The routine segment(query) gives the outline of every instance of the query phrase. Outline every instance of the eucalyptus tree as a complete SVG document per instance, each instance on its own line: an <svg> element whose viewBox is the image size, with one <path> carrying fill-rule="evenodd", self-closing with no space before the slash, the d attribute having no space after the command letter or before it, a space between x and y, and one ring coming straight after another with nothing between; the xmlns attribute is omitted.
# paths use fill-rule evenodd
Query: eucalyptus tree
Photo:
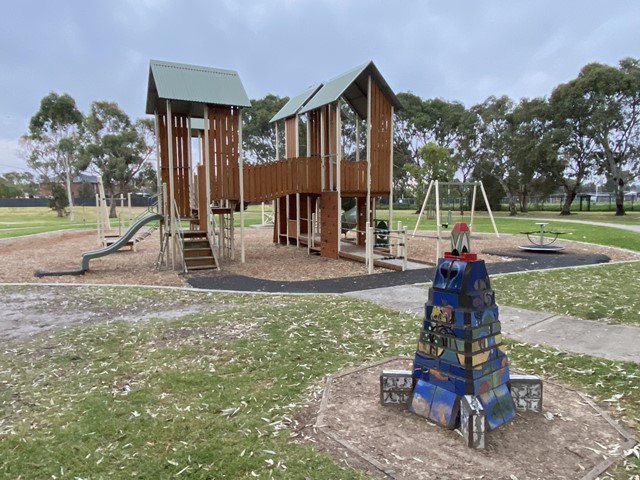
<svg viewBox="0 0 640 480"><path fill-rule="evenodd" d="M281 97L271 94L267 94L264 98L251 100L252 107L248 109L243 109L243 148L247 161L254 163L264 163L276 159L276 142L275 129L274 125L270 123L271 118L287 103L289 97Z"/></svg>
<svg viewBox="0 0 640 480"><path fill-rule="evenodd" d="M449 150L433 142L429 142L420 149L419 154L422 162L418 165L410 163L406 167L409 173L412 175L416 182L414 187L416 202L418 206L422 204L426 193L426 187L432 179L444 182L449 182L453 181L456 170L455 165L451 158L451 154Z"/></svg>
<svg viewBox="0 0 640 480"><path fill-rule="evenodd" d="M101 175L105 190L110 198L110 216L114 217L116 213L116 204L114 200L116 195L128 193L132 191L139 176L146 173L154 151L153 134L153 122L148 119L141 119L133 123L129 117L115 102L101 101L96 101L91 104L89 115L85 119L83 131L85 144L83 148L83 155L87 162L90 161L95 171Z"/></svg>
<svg viewBox="0 0 640 480"><path fill-rule="evenodd" d="M402 105L396 116L394 140L411 153L413 163L420 164L421 160L420 150L429 143L434 143L450 151L451 160L454 161L459 149L458 143L461 133L461 129L469 119L468 112L460 102L451 102L438 98L423 100L413 93L399 93L398 97Z"/></svg>
<svg viewBox="0 0 640 480"><path fill-rule="evenodd" d="M491 96L481 104L472 107L472 111L477 114L478 121L476 125L476 129L479 140L479 151L476 171L484 175L490 175L499 183L508 201L510 215L516 215L516 201L518 197L518 183L517 178L519 173L517 164L512 159L512 145L511 141L512 125L512 114L515 107L513 101L507 96L497 97Z"/></svg>
<svg viewBox="0 0 640 480"><path fill-rule="evenodd" d="M512 177L511 181L517 184L520 207L521 212L528 212L528 202L533 195L545 197L553 192L557 187L558 172L563 171L564 165L559 159L554 141L554 132L549 105L546 99L542 98L529 99L523 98L517 105L509 116L511 128L509 130L507 139L510 144L510 160L514 166L511 172Z"/></svg>
<svg viewBox="0 0 640 480"><path fill-rule="evenodd" d="M583 109L580 103L574 103L563 89L555 89L549 100L550 111L553 121L554 142L559 161L563 168L553 171L558 183L562 186L565 196L560 215L571 215L571 206L580 188L588 178L598 170L597 144L590 134L590 118L582 113Z"/></svg>
<svg viewBox="0 0 640 480"><path fill-rule="evenodd" d="M81 145L80 130L84 117L77 107L74 99L67 94L59 95L55 92L51 92L41 100L39 111L30 120L28 133L22 136L21 141L22 148L26 155L26 162L29 167L37 171L46 179L54 179L64 184L68 200L70 221L74 220L72 185L73 178L87 168L87 161L80 154Z"/></svg>
<svg viewBox="0 0 640 480"><path fill-rule="evenodd" d="M618 68L597 63L586 65L580 72L577 78L559 86L554 91L552 97L565 124L569 128L579 125L583 136L593 143L597 169L596 173L605 175L615 183L616 215L624 215L624 191L626 180L625 170L630 171L632 176L637 176L640 172L640 63L638 59L626 58L620 62Z"/></svg>
<svg viewBox="0 0 640 480"><path fill-rule="evenodd" d="M4 195L5 198L10 197L32 197L36 195L38 188L38 186L32 173L25 171L26 172L10 171L0 176L0 184L4 184L7 189L5 192L11 192L13 195ZM0 192L0 197L4 197L3 196Z"/></svg>

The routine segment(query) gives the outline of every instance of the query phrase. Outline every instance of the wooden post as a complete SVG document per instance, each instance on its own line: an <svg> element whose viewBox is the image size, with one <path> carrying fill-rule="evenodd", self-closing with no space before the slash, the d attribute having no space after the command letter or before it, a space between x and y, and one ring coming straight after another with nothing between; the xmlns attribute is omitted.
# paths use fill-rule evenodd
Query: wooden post
<svg viewBox="0 0 640 480"><path fill-rule="evenodd" d="M128 222L129 220L128 226L132 226L131 225L133 219L132 206L132 201L131 192L128 192L127 196L128 212Z"/></svg>
<svg viewBox="0 0 640 480"><path fill-rule="evenodd" d="M96 194L96 204L97 222L98 244L98 245L102 246L102 225L101 212L100 199L99 194Z"/></svg>
<svg viewBox="0 0 640 480"><path fill-rule="evenodd" d="M368 78L367 97L367 135L366 139L367 145L366 157L367 165L367 185L366 208L367 221L371 223L371 136L372 124L371 126L372 101L371 97L372 93L372 82L370 74Z"/></svg>
<svg viewBox="0 0 640 480"><path fill-rule="evenodd" d="M428 201L432 186L434 182L432 179L430 182L421 208L419 214L416 224L413 231L413 235L415 236L417 230L422 216L426 207Z"/></svg>
<svg viewBox="0 0 640 480"><path fill-rule="evenodd" d="M341 116L340 112L341 108L341 102L339 98L336 103L336 181L336 188L338 195L337 221L338 225L337 232L338 237L337 241L338 249L338 254L341 250L341 225L342 209L341 186L341 156L342 152L341 137Z"/></svg>
<svg viewBox="0 0 640 480"><path fill-rule="evenodd" d="M212 228L210 217L212 215L210 206L211 204L211 188L210 147L210 131L211 125L209 119L209 111L208 104L204 104L204 134L205 138L204 153L205 175L205 192L199 192L205 194L205 200L206 212L199 212L199 215L206 215L206 227L208 236L215 236L215 231L210 231Z"/></svg>
<svg viewBox="0 0 640 480"><path fill-rule="evenodd" d="M477 189L478 182L474 182L473 184L472 205L471 203L470 223L469 228L473 233L473 227L475 208Z"/></svg>
<svg viewBox="0 0 640 480"><path fill-rule="evenodd" d="M289 245L290 243L289 219L290 215L290 195L285 195L286 203L285 211L286 217L286 244Z"/></svg>
<svg viewBox="0 0 640 480"><path fill-rule="evenodd" d="M320 145L321 167L321 191L325 190L325 156L324 128L324 107L321 107L320 112Z"/></svg>
<svg viewBox="0 0 640 480"><path fill-rule="evenodd" d="M366 222L366 254L368 270L368 274L372 274L374 270L374 266L373 251L374 250L373 245L375 241L375 236L373 233L375 227L372 227L370 222Z"/></svg>
<svg viewBox="0 0 640 480"><path fill-rule="evenodd" d="M311 137L309 121L309 115L306 115L307 122L306 137L307 142L306 143L306 156L310 158L311 152L311 147L310 143Z"/></svg>
<svg viewBox="0 0 640 480"><path fill-rule="evenodd" d="M242 140L242 120L241 111L239 108L237 113L238 117L238 141L239 163L239 178L240 200L240 229L241 251L241 263L245 263L245 253L244 230L244 174ZM233 229L233 222L232 227Z"/></svg>
<svg viewBox="0 0 640 480"><path fill-rule="evenodd" d="M401 270L406 271L407 267L408 255L407 234L407 230L406 226L402 228L402 245L403 245L401 250L403 259L403 266Z"/></svg>
<svg viewBox="0 0 640 480"><path fill-rule="evenodd" d="M300 151L299 144L299 116L296 112L295 119L295 123L294 132L295 138L294 142L295 148L295 158L299 158L299 149Z"/></svg>
<svg viewBox="0 0 640 480"><path fill-rule="evenodd" d="M333 158L335 153L332 148L334 143L331 140L331 136L336 132L331 130L331 119L332 113L331 106L327 104L326 109L328 118L327 121L329 130L328 133L328 145L327 143L328 151L327 156L329 172L329 181L328 190L332 191L335 190L334 176L333 171ZM337 145L337 138L336 143Z"/></svg>
<svg viewBox="0 0 640 480"><path fill-rule="evenodd" d="M171 251L171 259L172 269L175 269L175 258L177 254L176 237L175 212L174 201L175 197L173 164L173 146L172 123L171 100L166 100L167 114L168 161L169 175L169 202L170 222L171 242L172 246Z"/></svg>
<svg viewBox="0 0 640 480"><path fill-rule="evenodd" d="M482 181L479 181L479 182L483 196L487 209L488 214L489 214L496 237L499 237L498 229L497 228L494 217L492 213L486 193Z"/></svg>
<svg viewBox="0 0 640 480"><path fill-rule="evenodd" d="M159 117L156 109L154 113L155 151L156 149L156 164L157 170L156 174L157 180L157 191L162 191L161 164L160 135L159 130ZM162 208L162 202L159 202L159 209L161 214L166 215L166 212L161 210ZM162 243L162 238L160 240Z"/></svg>
<svg viewBox="0 0 640 480"><path fill-rule="evenodd" d="M356 145L355 160L357 163L360 159L360 144L359 146L360 138L360 123L361 119L359 117L357 111L355 114L355 120L356 126L355 124L356 132L355 130L356 140Z"/></svg>
<svg viewBox="0 0 640 480"><path fill-rule="evenodd" d="M300 245L300 233L301 229L300 220L301 219L300 214L301 214L300 210L301 204L300 197L300 193L296 193L296 247L298 248Z"/></svg>
<svg viewBox="0 0 640 480"><path fill-rule="evenodd" d="M275 145L275 159L277 162L280 158L279 139L279 134L278 123L276 120L275 125L275 140L276 138Z"/></svg>
<svg viewBox="0 0 640 480"><path fill-rule="evenodd" d="M307 246L308 254L310 254L315 232L314 231L313 219L311 212L311 200L310 202L311 197L307 197Z"/></svg>
<svg viewBox="0 0 640 480"><path fill-rule="evenodd" d="M441 238L441 225L440 212L440 208L439 201L440 203L439 192L439 181L435 180L435 197L436 207L435 205L436 213L436 226L437 236L436 259L436 264L441 255L441 244L440 246Z"/></svg>
<svg viewBox="0 0 640 480"><path fill-rule="evenodd" d="M155 140L156 162L156 166L157 170L156 174L157 186L157 190L161 195L158 201L158 213L164 216L165 222L160 222L159 229L159 233L160 249L162 252L164 235L163 228L165 228L167 224L167 212L164 206L164 197L161 173L161 166L162 162L161 157L160 141L159 122L159 116L156 108L154 111L154 126Z"/></svg>
<svg viewBox="0 0 640 480"><path fill-rule="evenodd" d="M188 171L189 179L188 177L189 193L189 216L192 217L192 211L194 208L195 199L194 194L194 173L192 157L192 139L191 120L191 116L187 116L187 135L188 139L187 144L187 161Z"/></svg>
<svg viewBox="0 0 640 480"><path fill-rule="evenodd" d="M390 148L389 171L389 186L390 190L389 197L389 226L393 225L393 209L394 203L393 180L393 170L394 166L393 159L393 150L394 132L393 130L394 108L395 107L391 106L390 127Z"/></svg>

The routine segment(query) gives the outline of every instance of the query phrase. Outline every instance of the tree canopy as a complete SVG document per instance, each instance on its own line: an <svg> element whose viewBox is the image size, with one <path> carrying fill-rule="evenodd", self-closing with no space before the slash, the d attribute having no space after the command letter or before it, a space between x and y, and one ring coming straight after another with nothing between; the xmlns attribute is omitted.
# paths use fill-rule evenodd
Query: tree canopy
<svg viewBox="0 0 640 480"><path fill-rule="evenodd" d="M616 215L624 215L624 187L626 182L624 172L626 170L637 176L640 172L640 61L628 58L621 61L618 68L597 63L591 63L583 68L576 79L557 87L552 94L552 100L565 128L579 133L588 148L593 153L597 171L613 181L616 195Z"/></svg>
<svg viewBox="0 0 640 480"><path fill-rule="evenodd" d="M125 112L115 102L97 101L92 103L89 115L85 118L84 125L85 139L83 149L83 155L101 177L106 191L111 198L111 216L115 216L115 203L113 199L116 194L124 194L132 191L137 179L149 165L149 160L154 150L151 135L153 131L153 123L150 119L139 120L133 123Z"/></svg>
<svg viewBox="0 0 640 480"><path fill-rule="evenodd" d="M263 163L272 160L276 158L276 144L275 129L274 125L270 123L271 118L288 102L288 97L281 97L271 94L267 94L264 98L251 100L252 108L243 110L244 123L243 128L243 148L247 160L253 163Z"/></svg>
<svg viewBox="0 0 640 480"><path fill-rule="evenodd" d="M70 213L70 220L74 220L73 199L71 187L73 177L87 168L88 164L79 155L81 143L79 132L83 121L83 116L76 106L75 100L67 94L60 95L52 92L41 100L40 108L30 120L28 133L22 137L21 141L28 153L27 165L46 178L53 178L65 184Z"/></svg>

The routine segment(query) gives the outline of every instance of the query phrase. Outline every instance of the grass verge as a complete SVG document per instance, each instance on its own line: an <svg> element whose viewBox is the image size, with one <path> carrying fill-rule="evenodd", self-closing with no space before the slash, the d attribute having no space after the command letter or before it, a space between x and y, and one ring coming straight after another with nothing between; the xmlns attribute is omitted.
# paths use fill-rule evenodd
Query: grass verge
<svg viewBox="0 0 640 480"><path fill-rule="evenodd" d="M104 308L110 308L109 297L117 296L124 306L164 301L172 305L200 301L201 311L178 318L131 322L113 321L67 328L33 338L2 343L0 358L0 402L4 411L0 424L0 471L5 478L102 478L107 476L149 478L327 478L364 479L359 472L340 468L328 455L290 440L295 428L293 414L316 391L326 374L392 355L413 355L419 319L342 296L260 296L224 295L111 287L92 289L92 298ZM513 366L583 389L609 404L637 431L640 381L636 365L606 361L511 342L510 358ZM79 291L69 296L69 308L77 313L94 308ZM626 473L638 474L640 465L630 462ZM41 287L19 287L22 293ZM7 293L14 287L1 287L0 292Z"/></svg>
<svg viewBox="0 0 640 480"><path fill-rule="evenodd" d="M577 268L543 271L535 271L492 277L491 282L492 287L497 293L498 303L511 306L575 316L584 319L640 326L640 292L637 287L640 276L640 262L629 262Z"/></svg>

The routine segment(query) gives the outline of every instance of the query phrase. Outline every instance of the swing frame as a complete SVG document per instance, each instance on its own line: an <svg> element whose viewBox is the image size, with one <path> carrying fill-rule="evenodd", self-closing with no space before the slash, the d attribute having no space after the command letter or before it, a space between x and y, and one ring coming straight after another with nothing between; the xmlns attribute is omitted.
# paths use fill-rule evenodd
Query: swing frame
<svg viewBox="0 0 640 480"><path fill-rule="evenodd" d="M479 186L489 214L495 234L499 239L499 234L497 228L482 181L468 182L441 182L437 180L431 180L428 187L426 195L424 200L412 235L415 236L419 226L420 221L428 202L432 188L435 186L436 231L437 236L436 261L441 257L441 248L440 244L441 238L441 229L442 225L441 221L440 202L440 186L473 187L473 191L471 207L469 229L473 233L473 225L477 192Z"/></svg>

